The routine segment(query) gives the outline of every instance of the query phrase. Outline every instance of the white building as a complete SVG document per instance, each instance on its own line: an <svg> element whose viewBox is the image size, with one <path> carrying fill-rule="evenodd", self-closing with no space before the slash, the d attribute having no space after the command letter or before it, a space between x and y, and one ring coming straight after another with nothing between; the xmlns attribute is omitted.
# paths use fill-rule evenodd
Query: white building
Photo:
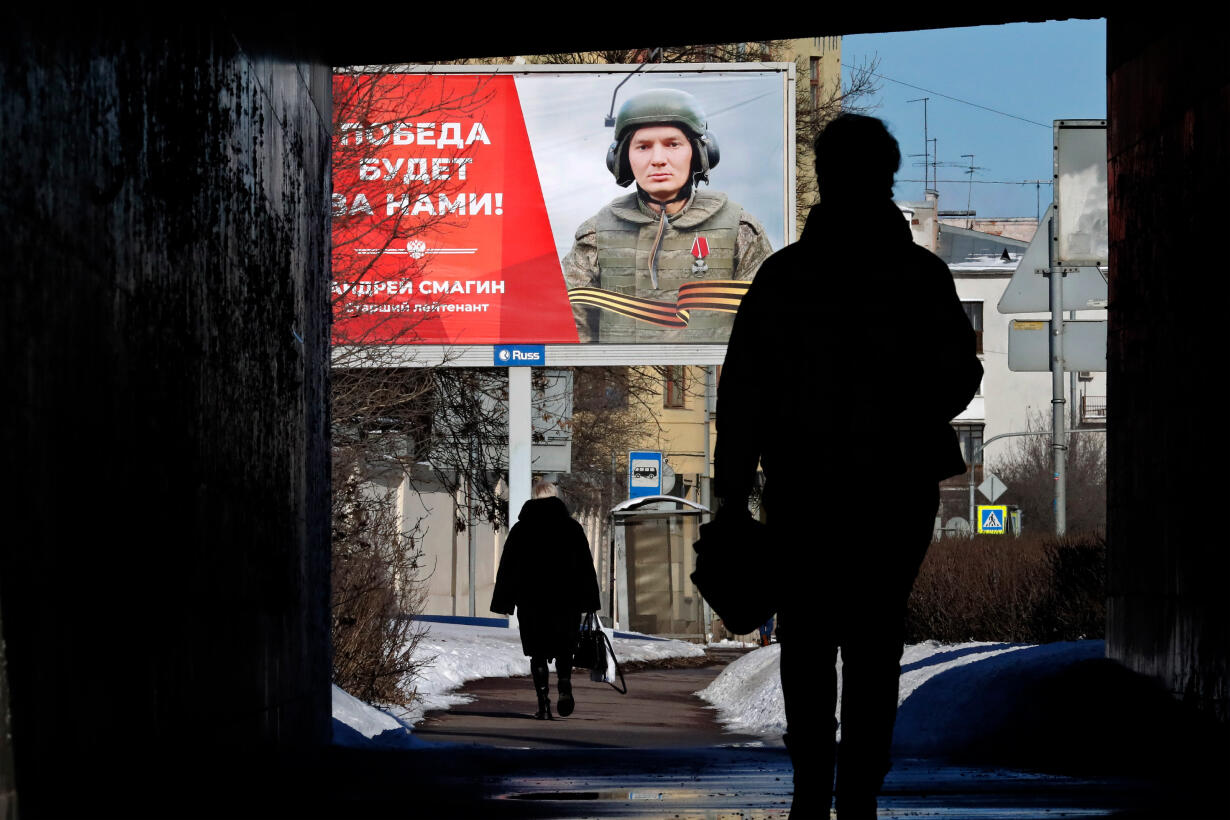
<svg viewBox="0 0 1230 820"><path fill-rule="evenodd" d="M1008 339L1011 320L1050 319L1049 313L1003 315L996 308L1029 242L1025 239L976 230L943 221L938 212L935 198L924 201L897 203L911 227L915 242L933 251L948 264L959 296L976 331L984 373L981 391L953 422L969 460L970 452L996 436L1029 429L1031 419L1050 419L1052 396L1051 374L1046 372L1013 372L1008 369ZM1105 372L1076 373L1065 379L1069 425L1104 426L1106 418L1106 376ZM943 519L968 518L968 491L959 486L945 487ZM1013 447L1013 439L1004 439L987 446L986 455L992 463ZM1015 237L1025 236L1020 219L977 221L973 224L1010 222ZM1075 312L1077 319L1100 320L1107 318L1105 309Z"/></svg>

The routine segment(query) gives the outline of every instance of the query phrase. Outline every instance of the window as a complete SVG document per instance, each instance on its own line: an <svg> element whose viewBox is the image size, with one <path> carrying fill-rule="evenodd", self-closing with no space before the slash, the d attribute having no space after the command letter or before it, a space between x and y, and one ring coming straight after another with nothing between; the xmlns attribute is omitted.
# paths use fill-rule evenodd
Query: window
<svg viewBox="0 0 1230 820"><path fill-rule="evenodd" d="M665 366L664 373L664 408L683 408L685 404L685 366L679 365Z"/></svg>
<svg viewBox="0 0 1230 820"><path fill-rule="evenodd" d="M810 96L811 106L813 111L817 110L819 106L820 80L820 58L813 55L810 59Z"/></svg>
<svg viewBox="0 0 1230 820"><path fill-rule="evenodd" d="M979 448L983 446L984 424L980 423L957 423L952 425L958 436L963 456L968 464L980 465L982 461L982 454ZM971 462L971 458L977 450L976 461Z"/></svg>
<svg viewBox="0 0 1230 820"><path fill-rule="evenodd" d="M962 301L962 305L973 329L974 329L976 338L976 353L983 354L983 301Z"/></svg>

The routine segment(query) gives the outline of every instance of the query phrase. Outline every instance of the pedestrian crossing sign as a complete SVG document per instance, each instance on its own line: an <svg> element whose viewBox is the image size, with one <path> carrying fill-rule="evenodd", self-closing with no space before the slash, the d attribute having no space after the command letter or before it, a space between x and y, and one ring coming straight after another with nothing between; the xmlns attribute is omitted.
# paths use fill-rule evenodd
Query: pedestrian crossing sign
<svg viewBox="0 0 1230 820"><path fill-rule="evenodd" d="M982 534L1004 534L1006 531L1007 505L978 505L977 510L977 533Z"/></svg>

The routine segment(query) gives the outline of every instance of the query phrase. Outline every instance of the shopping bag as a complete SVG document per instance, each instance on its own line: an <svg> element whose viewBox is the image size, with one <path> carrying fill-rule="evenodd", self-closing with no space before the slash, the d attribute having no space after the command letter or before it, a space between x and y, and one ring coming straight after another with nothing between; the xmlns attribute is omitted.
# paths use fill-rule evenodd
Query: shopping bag
<svg viewBox="0 0 1230 820"><path fill-rule="evenodd" d="M573 668L592 669L599 667L605 667L603 637L596 613L590 612L584 614L573 654Z"/></svg>
<svg viewBox="0 0 1230 820"><path fill-rule="evenodd" d="M613 649L613 630L602 626L595 613L591 612L584 615L573 656L574 668L590 669L590 679L595 682L605 682L624 695L627 691L626 684Z"/></svg>

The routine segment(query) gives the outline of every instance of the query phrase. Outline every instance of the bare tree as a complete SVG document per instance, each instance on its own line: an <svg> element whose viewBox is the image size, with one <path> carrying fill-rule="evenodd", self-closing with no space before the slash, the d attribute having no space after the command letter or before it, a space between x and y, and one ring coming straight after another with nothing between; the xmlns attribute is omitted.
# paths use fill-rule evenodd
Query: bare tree
<svg viewBox="0 0 1230 820"><path fill-rule="evenodd" d="M999 502L1020 506L1024 525L1030 531L1054 532L1054 478L1051 439L1049 435L1017 437L1006 454L989 466L1008 488ZM1066 465L1067 511L1067 530L1072 535L1104 533L1106 524L1106 443L1104 434L1077 432L1069 435ZM1041 432L1050 430L1050 418L1040 412L1029 419L1028 430Z"/></svg>

